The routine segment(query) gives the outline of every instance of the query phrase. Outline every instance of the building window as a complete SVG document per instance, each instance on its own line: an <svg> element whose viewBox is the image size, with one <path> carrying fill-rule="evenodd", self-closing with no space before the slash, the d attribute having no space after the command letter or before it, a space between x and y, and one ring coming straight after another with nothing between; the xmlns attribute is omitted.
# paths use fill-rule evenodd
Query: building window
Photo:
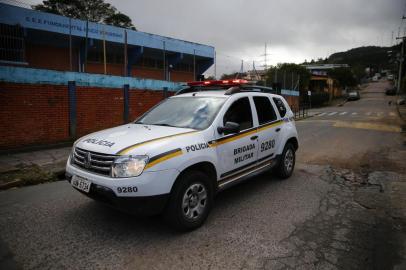
<svg viewBox="0 0 406 270"><path fill-rule="evenodd" d="M185 63L179 63L175 65L174 70L177 71L189 72L193 72L193 64Z"/></svg>
<svg viewBox="0 0 406 270"><path fill-rule="evenodd" d="M4 24L0 24L0 61L14 62L19 63L25 63L25 54L24 35L24 31L22 27L18 26L8 25Z"/></svg>
<svg viewBox="0 0 406 270"><path fill-rule="evenodd" d="M103 62L103 57L102 52L101 52L94 50L89 50L88 53L87 58L88 62L92 62L97 63Z"/></svg>

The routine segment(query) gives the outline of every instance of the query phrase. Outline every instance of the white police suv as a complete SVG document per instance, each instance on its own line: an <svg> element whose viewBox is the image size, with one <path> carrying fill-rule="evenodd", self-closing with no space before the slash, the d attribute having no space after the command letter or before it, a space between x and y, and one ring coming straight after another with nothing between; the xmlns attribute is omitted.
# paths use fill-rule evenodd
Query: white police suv
<svg viewBox="0 0 406 270"><path fill-rule="evenodd" d="M74 188L92 198L109 204L119 209L134 213L151 214L163 213L166 220L176 229L189 230L198 227L205 221L213 204L213 198L217 192L263 171L273 168L281 178L287 178L293 173L295 162L295 152L298 148L298 138L292 111L283 97L274 94L271 88L252 85L243 80L224 80L222 81L206 81L189 83L188 87L161 102L132 123L90 134L76 141L66 167L66 173L68 180Z"/></svg>

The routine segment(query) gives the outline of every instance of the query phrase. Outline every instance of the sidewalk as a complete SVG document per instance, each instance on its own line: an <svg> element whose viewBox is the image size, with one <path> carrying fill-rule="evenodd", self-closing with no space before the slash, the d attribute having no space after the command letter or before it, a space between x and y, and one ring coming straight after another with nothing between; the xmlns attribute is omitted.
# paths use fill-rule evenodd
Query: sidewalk
<svg viewBox="0 0 406 270"><path fill-rule="evenodd" d="M49 149L30 152L10 154L0 155L0 190L8 188L59 180L59 179L63 179L66 162L71 150L71 147L65 147L61 148Z"/></svg>

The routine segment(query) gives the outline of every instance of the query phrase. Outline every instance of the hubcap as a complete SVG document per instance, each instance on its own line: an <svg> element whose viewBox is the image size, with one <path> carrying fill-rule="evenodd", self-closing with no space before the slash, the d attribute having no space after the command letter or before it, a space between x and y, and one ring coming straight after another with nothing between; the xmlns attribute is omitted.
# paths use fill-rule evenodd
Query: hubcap
<svg viewBox="0 0 406 270"><path fill-rule="evenodd" d="M294 164L294 154L292 149L288 149L286 152L284 162L285 168L288 173L290 173L292 171Z"/></svg>
<svg viewBox="0 0 406 270"><path fill-rule="evenodd" d="M200 217L204 211L206 207L207 203L207 193L206 189L203 185L199 183L195 183L188 187L185 192L183 197L182 206L182 212L185 217L192 220Z"/></svg>

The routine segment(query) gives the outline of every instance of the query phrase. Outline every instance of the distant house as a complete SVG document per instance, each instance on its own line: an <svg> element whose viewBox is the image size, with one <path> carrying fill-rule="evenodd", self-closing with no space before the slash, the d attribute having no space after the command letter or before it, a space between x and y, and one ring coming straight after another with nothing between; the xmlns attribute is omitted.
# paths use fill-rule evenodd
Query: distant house
<svg viewBox="0 0 406 270"><path fill-rule="evenodd" d="M311 74L309 85L309 91L316 93L319 92L326 92L331 94L331 98L338 97L342 96L342 89L339 88L337 82L332 78L328 76L328 71L337 68L347 68L350 66L346 64L312 64L308 65L303 65Z"/></svg>

